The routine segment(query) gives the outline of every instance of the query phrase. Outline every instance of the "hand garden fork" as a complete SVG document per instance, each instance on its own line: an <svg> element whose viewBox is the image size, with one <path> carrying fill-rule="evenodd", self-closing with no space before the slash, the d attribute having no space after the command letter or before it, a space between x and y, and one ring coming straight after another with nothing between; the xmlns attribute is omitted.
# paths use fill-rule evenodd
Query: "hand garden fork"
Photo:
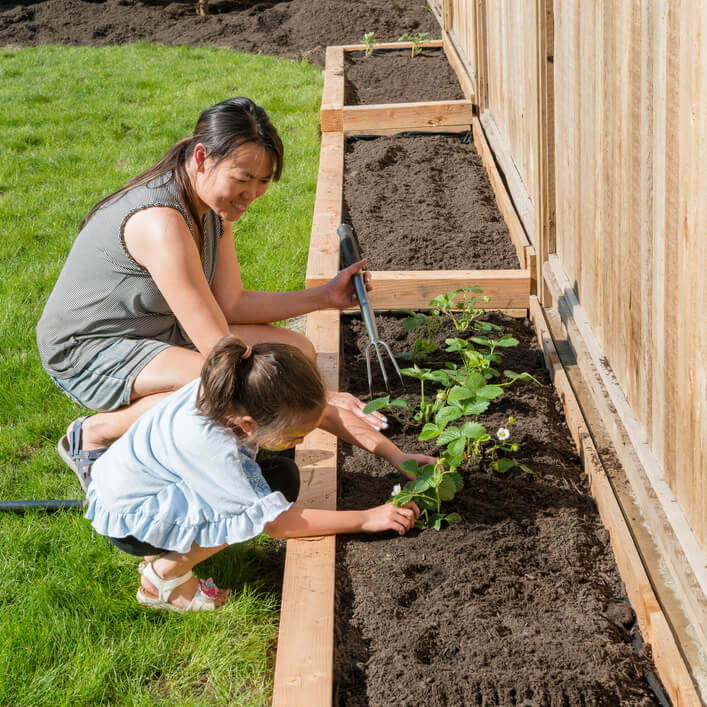
<svg viewBox="0 0 707 707"><path fill-rule="evenodd" d="M379 338L374 316L369 302L365 283L361 271L354 276L354 282L356 293L364 322L369 338L369 343L366 347L365 351L369 391L373 398L373 388L370 355L371 347L375 350L387 392L391 392L381 350L385 351L391 360L404 389L405 387L403 378L394 356L388 344ZM361 260L360 249L356 238L350 226L342 223L337 229L341 244L341 249L344 265L347 267Z"/></svg>

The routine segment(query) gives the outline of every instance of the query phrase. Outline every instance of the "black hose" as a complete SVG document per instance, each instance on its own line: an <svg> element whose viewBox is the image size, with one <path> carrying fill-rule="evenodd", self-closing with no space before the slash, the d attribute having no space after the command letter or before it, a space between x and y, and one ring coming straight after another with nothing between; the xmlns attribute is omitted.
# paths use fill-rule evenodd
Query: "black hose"
<svg viewBox="0 0 707 707"><path fill-rule="evenodd" d="M68 499L64 500L26 500L0 501L0 511L5 511L17 513L23 513L28 510L43 510L49 512L54 512L62 510L74 510L83 511L85 506L85 502L81 500L75 500Z"/></svg>

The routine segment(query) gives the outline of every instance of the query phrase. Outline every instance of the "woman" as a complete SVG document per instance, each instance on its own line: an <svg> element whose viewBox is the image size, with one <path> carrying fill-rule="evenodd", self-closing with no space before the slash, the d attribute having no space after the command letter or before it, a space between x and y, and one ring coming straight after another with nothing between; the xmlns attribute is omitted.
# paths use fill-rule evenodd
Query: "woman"
<svg viewBox="0 0 707 707"><path fill-rule="evenodd" d="M324 308L345 308L355 301L352 276L363 267L364 261L347 268L322 287L278 294L243 289L231 226L283 171L283 144L264 110L246 98L232 98L210 107L199 117L193 135L177 143L154 165L94 206L81 223L81 228L37 326L37 339L42 365L58 387L73 400L99 414L73 421L59 444L60 455L74 469L85 489L91 463L144 412L166 395L198 376L207 353L229 331L250 345L267 341L294 344L312 359L316 355L308 338L270 323ZM342 411L325 414L323 426L339 434L340 415L355 413L378 430L386 424L383 416L363 416L361 402L345 394L329 393L328 401Z"/></svg>

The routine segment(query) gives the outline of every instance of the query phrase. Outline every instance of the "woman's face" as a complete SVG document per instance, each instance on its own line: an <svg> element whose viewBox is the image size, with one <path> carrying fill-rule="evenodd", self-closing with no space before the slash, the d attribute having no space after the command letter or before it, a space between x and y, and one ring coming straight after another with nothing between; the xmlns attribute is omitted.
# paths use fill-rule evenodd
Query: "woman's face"
<svg viewBox="0 0 707 707"><path fill-rule="evenodd" d="M204 157L197 144L194 155L197 171L195 187L197 196L205 208L204 213L210 209L226 221L231 222L238 220L246 210L252 201L264 194L272 180L273 160L269 153L257 143L246 143L237 149L234 154L216 163L209 157Z"/></svg>

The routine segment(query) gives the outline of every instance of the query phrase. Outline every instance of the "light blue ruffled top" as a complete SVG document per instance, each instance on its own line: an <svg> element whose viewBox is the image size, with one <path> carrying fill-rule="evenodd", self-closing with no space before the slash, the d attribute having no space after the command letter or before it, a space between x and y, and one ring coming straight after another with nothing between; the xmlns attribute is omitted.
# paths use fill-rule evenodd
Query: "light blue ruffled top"
<svg viewBox="0 0 707 707"><path fill-rule="evenodd" d="M196 405L200 379L196 379L161 401L141 416L92 466L92 481L88 489L86 518L90 519L95 530L102 535L119 538L131 535L153 546L186 553L194 543L206 547L243 542L261 533L265 525L291 506L282 494L271 490L255 460L255 451L241 444L232 431L208 420L198 413Z"/></svg>

